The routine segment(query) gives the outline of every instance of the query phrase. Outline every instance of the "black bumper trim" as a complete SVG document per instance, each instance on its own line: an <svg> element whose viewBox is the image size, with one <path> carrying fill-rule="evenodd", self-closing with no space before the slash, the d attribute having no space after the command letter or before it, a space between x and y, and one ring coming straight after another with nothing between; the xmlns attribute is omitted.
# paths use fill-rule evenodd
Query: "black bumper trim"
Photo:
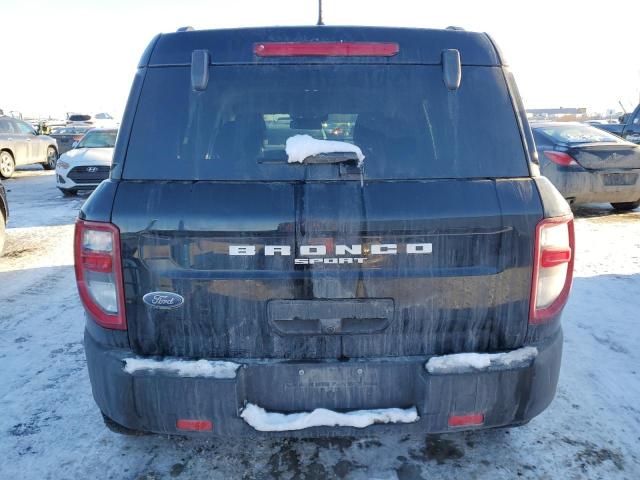
<svg viewBox="0 0 640 480"><path fill-rule="evenodd" d="M184 434L175 427L178 418L205 419L213 421L213 432L192 433L192 435L325 437L330 436L355 436L386 432L437 433L461 429L448 427L448 416L472 413L484 413L484 424L473 429L524 424L543 411L550 403L555 395L562 351L562 334L560 330L553 338L537 345L538 355L533 361L519 366L475 372L430 375L424 367L427 357L411 357L395 359L361 359L345 362L327 361L305 362L260 361L225 359L243 364L234 379L194 378L143 370L130 375L123 370L123 359L133 356L132 351L101 346L85 331L85 349L94 398L103 413L118 423L131 429L163 433ZM362 429L339 427L320 427L292 432L257 432L240 418L239 414L247 401L274 411L306 411L321 407L342 411L366 408L417 407L421 419L410 424L375 425Z"/></svg>

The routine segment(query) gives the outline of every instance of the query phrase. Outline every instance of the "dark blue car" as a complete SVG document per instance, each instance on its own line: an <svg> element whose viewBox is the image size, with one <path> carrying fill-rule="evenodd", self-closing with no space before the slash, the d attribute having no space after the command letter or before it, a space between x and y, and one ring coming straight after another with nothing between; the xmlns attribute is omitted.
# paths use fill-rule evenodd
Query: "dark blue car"
<svg viewBox="0 0 640 480"><path fill-rule="evenodd" d="M549 123L531 124L537 148L541 171L571 204L602 202L610 203L615 209L623 211L632 210L640 206L640 146L624 140L612 134L595 127L578 123L555 122Z"/></svg>
<svg viewBox="0 0 640 480"><path fill-rule="evenodd" d="M87 313L85 347L93 395L109 427L121 432L144 431L179 434L325 436L381 433L385 431L441 432L525 424L546 408L556 392L562 347L560 317L572 283L574 241L572 216L568 204L546 178L538 176L532 135L512 75L489 36L465 31L325 26L197 31L181 31L156 37L141 58L116 144L110 179L102 183L83 206L76 226L75 265L79 291Z"/></svg>

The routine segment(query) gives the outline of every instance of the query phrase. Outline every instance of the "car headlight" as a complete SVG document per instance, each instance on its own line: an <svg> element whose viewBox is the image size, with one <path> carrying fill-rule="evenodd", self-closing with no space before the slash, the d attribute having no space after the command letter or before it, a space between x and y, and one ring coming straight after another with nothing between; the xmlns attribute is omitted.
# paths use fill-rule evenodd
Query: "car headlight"
<svg viewBox="0 0 640 480"><path fill-rule="evenodd" d="M69 164L66 162L62 160L58 159L57 164L57 166L61 168L62 169L67 169L69 168Z"/></svg>

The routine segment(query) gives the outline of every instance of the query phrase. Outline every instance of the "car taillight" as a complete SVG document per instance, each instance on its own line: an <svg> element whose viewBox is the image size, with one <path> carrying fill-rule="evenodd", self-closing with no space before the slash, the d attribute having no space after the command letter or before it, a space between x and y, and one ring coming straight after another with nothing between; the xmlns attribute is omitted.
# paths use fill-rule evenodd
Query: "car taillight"
<svg viewBox="0 0 640 480"><path fill-rule="evenodd" d="M399 45L395 43L371 42L267 42L265 43L259 43L254 45L254 54L261 57L298 56L376 56L388 57L396 55L399 51Z"/></svg>
<svg viewBox="0 0 640 480"><path fill-rule="evenodd" d="M559 313L567 301L572 282L575 253L575 242L573 216L567 216L544 219L537 224L536 230L529 324L535 324L542 323Z"/></svg>
<svg viewBox="0 0 640 480"><path fill-rule="evenodd" d="M111 223L90 222L79 219L76 222L74 248L75 269L77 285L82 302L97 324L105 328L123 330L127 329L124 307L124 294L121 261L119 229Z"/></svg>
<svg viewBox="0 0 640 480"><path fill-rule="evenodd" d="M563 166L577 165L575 159L568 154L563 152L549 151L544 151L544 156L554 163L558 165Z"/></svg>

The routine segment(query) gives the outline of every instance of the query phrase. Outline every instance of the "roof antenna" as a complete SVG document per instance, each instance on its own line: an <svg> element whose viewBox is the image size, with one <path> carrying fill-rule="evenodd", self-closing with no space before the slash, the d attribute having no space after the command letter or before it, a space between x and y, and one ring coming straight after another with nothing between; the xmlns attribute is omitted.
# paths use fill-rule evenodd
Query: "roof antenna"
<svg viewBox="0 0 640 480"><path fill-rule="evenodd" d="M318 0L318 20L316 25L319 26L323 26L324 24L322 16L322 0Z"/></svg>

